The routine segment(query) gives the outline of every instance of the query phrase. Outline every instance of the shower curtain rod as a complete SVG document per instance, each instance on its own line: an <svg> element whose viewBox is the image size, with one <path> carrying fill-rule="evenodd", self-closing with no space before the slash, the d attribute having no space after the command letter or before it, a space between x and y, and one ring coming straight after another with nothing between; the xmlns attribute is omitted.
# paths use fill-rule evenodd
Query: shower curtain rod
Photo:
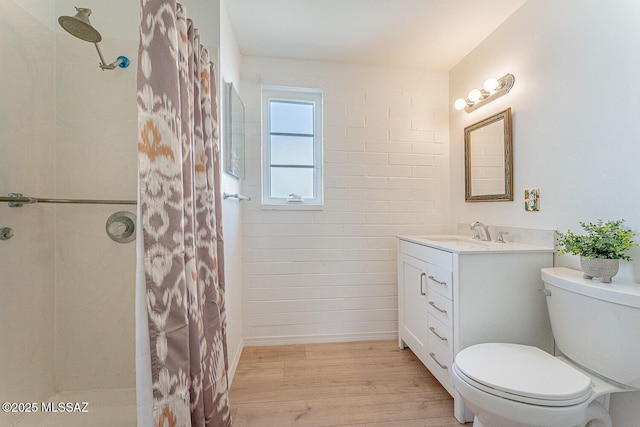
<svg viewBox="0 0 640 427"><path fill-rule="evenodd" d="M7 202L10 207L20 207L25 204L48 203L79 204L96 204L119 205L133 205L137 204L137 200L106 200L84 199L65 199L43 198L24 196L20 193L9 193L9 197L0 196L0 202Z"/></svg>

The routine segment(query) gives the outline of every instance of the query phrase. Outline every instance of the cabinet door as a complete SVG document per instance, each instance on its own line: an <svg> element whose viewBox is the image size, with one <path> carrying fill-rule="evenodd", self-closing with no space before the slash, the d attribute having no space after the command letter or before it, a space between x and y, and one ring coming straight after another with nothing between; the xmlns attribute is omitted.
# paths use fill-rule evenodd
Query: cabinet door
<svg viewBox="0 0 640 427"><path fill-rule="evenodd" d="M400 298L399 302L400 308L400 317L399 321L400 333L400 339L405 342L420 359L424 361L428 337L428 332L427 273L427 263L406 255L400 253L399 260L399 268Z"/></svg>

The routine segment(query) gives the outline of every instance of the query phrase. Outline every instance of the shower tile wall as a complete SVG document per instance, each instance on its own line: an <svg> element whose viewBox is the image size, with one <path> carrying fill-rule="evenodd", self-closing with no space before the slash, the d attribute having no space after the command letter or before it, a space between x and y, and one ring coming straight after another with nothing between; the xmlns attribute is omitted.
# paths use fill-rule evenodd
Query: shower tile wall
<svg viewBox="0 0 640 427"><path fill-rule="evenodd" d="M10 226L16 234L12 239L0 242L0 401L39 402L59 391L133 387L135 382L134 327L135 244L118 244L107 238L104 227L109 214L124 208L135 212L135 207L42 204L11 208L0 202L0 227ZM43 197L136 199L136 139L137 117L135 97L137 42L103 40L102 49L109 58L123 54L133 59L130 69L103 73L97 66L97 56L94 47L66 35L56 35L54 11L44 1L38 19L12 1L0 0L0 45L5 58L0 86L0 195L16 192ZM0 425L13 425L19 414L0 413Z"/></svg>
<svg viewBox="0 0 640 427"><path fill-rule="evenodd" d="M0 401L29 402L45 398L54 391L54 288L55 212L53 207L44 205L10 209L5 203L0 203L0 227L12 227L16 235L10 240L0 242ZM55 95L54 91L55 37L53 32L11 1L0 0L0 46L4 58L0 83L0 194L4 196L11 192L22 192L26 194L54 194L54 157ZM0 425L12 425L18 414L0 413Z"/></svg>
<svg viewBox="0 0 640 427"><path fill-rule="evenodd" d="M112 213L122 210L136 212L135 205L58 205L56 219L56 381L59 391L135 387L135 334L134 311L135 279L135 242L120 244L112 241L105 233L105 221ZM100 43L106 60L110 61L119 55L128 56L132 62L129 68L102 72L97 65L97 55L91 45L61 33L57 38L56 194L61 198L136 199L137 177L137 137L136 76L137 42L105 39Z"/></svg>

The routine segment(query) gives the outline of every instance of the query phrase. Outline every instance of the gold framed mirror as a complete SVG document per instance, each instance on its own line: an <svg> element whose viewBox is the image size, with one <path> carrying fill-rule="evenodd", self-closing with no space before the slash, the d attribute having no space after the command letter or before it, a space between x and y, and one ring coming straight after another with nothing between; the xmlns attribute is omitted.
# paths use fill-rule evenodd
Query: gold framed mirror
<svg viewBox="0 0 640 427"><path fill-rule="evenodd" d="M465 128L465 200L469 202L490 201L513 201L513 175L512 142L511 107L503 111Z"/></svg>

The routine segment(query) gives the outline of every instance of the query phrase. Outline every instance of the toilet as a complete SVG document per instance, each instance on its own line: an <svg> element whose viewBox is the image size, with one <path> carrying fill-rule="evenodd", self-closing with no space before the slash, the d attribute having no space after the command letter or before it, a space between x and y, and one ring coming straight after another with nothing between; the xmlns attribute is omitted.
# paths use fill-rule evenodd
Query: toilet
<svg viewBox="0 0 640 427"><path fill-rule="evenodd" d="M474 427L611 427L612 423L608 411L609 396L613 393L640 390L640 327L640 285L631 283L602 284L582 277L582 272L558 267L541 269L542 278L552 330L560 356L553 356L535 347L510 343L484 343L467 347L457 354L451 372L454 388L466 405L474 414Z"/></svg>

